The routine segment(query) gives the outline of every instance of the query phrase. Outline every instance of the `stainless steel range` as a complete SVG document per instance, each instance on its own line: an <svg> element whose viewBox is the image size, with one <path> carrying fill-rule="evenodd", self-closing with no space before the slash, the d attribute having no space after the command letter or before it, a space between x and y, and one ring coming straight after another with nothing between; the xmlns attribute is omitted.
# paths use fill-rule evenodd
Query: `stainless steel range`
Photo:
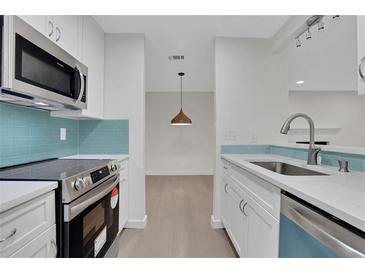
<svg viewBox="0 0 365 274"><path fill-rule="evenodd" d="M114 256L117 249L117 242L119 211L119 166L117 161L113 160L83 160L61 159L54 159L45 161L32 163L24 165L0 169L0 180L31 180L59 181L59 187L56 192L57 243L59 257L105 257Z"/></svg>

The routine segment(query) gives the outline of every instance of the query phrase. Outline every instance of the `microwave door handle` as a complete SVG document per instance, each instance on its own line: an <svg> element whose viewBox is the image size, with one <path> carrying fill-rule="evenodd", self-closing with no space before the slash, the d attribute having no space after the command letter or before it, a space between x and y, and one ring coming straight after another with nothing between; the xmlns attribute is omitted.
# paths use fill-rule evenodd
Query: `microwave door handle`
<svg viewBox="0 0 365 274"><path fill-rule="evenodd" d="M65 206L64 215L64 219L65 223L70 221L88 207L107 195L108 193L112 191L115 186L119 183L119 175L116 179L111 182L107 183L106 184L96 188L90 192L86 194L85 193L85 198L80 201L75 201L75 202ZM96 192L96 194L92 194Z"/></svg>
<svg viewBox="0 0 365 274"><path fill-rule="evenodd" d="M84 89L85 83L83 75L81 71L81 70L78 65L75 65L75 68L76 70L79 74L81 84L80 87L79 95L76 101L75 102L75 103L77 106L80 102L84 94Z"/></svg>

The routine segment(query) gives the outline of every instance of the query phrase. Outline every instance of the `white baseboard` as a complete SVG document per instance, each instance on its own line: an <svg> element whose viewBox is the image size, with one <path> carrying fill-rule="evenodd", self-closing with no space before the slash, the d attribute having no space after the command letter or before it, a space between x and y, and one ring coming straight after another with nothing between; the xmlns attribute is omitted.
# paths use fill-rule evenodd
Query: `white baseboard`
<svg viewBox="0 0 365 274"><path fill-rule="evenodd" d="M223 229L224 227L223 222L219 219L215 219L215 218L212 214L211 216L211 227L214 229Z"/></svg>
<svg viewBox="0 0 365 274"><path fill-rule="evenodd" d="M147 223L147 215L145 215L143 219L129 219L126 224L125 227L126 228L140 229L144 229Z"/></svg>
<svg viewBox="0 0 365 274"><path fill-rule="evenodd" d="M148 171L147 170L146 175L153 176L188 176L207 175L214 175L214 171L208 170L210 171Z"/></svg>

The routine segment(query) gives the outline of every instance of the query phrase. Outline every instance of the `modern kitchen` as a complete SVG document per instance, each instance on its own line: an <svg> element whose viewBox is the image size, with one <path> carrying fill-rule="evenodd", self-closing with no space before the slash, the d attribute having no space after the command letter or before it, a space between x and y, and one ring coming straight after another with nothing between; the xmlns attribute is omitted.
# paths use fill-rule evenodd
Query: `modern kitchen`
<svg viewBox="0 0 365 274"><path fill-rule="evenodd" d="M365 15L1 15L0 134L0 258L187 258L349 258L365 258Z"/></svg>

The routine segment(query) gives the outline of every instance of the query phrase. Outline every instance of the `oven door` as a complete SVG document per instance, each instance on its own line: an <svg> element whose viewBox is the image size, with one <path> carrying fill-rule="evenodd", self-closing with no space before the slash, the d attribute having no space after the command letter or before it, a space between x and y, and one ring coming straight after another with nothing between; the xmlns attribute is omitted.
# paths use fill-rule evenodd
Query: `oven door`
<svg viewBox="0 0 365 274"><path fill-rule="evenodd" d="M94 189L79 198L68 205L64 205L64 236L63 238L64 244L63 257L69 257L79 258L90 257L103 257L116 238L118 233L119 207L119 174L112 177Z"/></svg>

